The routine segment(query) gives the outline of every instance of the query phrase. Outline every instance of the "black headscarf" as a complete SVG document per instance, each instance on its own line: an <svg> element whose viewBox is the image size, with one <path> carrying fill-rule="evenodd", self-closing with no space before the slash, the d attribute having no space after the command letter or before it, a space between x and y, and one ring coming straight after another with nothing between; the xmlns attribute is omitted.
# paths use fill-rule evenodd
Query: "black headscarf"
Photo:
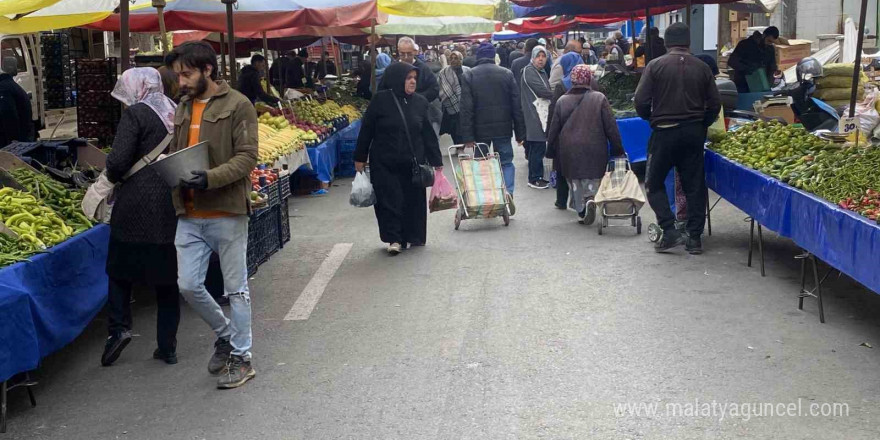
<svg viewBox="0 0 880 440"><path fill-rule="evenodd" d="M414 66L408 63L394 62L385 69L382 79L381 89L387 89L392 91L397 96L401 98L405 98L408 96L405 92L405 84L406 78L410 71L419 70Z"/></svg>

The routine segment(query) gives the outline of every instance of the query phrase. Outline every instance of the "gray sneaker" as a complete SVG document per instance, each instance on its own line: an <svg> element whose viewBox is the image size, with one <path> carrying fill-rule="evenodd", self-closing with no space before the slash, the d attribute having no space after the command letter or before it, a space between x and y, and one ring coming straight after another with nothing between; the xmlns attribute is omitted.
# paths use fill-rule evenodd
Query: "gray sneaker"
<svg viewBox="0 0 880 440"><path fill-rule="evenodd" d="M231 355L227 364L226 372L218 380L217 388L222 389L230 389L240 387L256 375L250 360L246 360L242 357L237 355Z"/></svg>
<svg viewBox="0 0 880 440"><path fill-rule="evenodd" d="M210 360L208 366L208 370L210 374L216 376L224 373L227 367L228 360L233 349L228 339L218 338L215 342L215 351Z"/></svg>

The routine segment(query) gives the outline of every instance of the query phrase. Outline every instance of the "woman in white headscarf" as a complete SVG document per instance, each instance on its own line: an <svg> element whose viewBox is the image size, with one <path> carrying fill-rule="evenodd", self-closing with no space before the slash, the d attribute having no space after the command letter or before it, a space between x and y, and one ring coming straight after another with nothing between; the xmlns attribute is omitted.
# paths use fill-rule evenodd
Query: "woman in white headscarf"
<svg viewBox="0 0 880 440"><path fill-rule="evenodd" d="M176 337L180 314L177 281L177 266L174 242L177 221L171 198L171 189L152 168L146 167L127 178L123 178L136 163L160 145L172 133L176 106L163 92L165 88L160 73L154 68L134 68L123 72L111 95L127 106L122 114L106 165L107 176L111 182L119 184L110 222L110 238L106 268L109 279L108 310L108 337L101 361L104 366L112 365L131 340L131 319L130 302L132 288L135 284L153 286L157 296L157 348L152 356L169 364L177 363L176 350Z"/></svg>

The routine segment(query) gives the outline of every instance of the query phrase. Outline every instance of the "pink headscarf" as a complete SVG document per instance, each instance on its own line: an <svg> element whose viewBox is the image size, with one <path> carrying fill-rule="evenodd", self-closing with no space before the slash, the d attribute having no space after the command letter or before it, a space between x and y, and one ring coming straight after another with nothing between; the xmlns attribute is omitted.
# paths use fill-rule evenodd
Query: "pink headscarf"
<svg viewBox="0 0 880 440"><path fill-rule="evenodd" d="M572 70L570 76L571 82L573 87L582 86L590 86L592 79L592 72L589 66L584 64L580 64L575 66Z"/></svg>
<svg viewBox="0 0 880 440"><path fill-rule="evenodd" d="M174 131L174 119L176 108L175 103L163 93L163 87L160 73L155 68L144 68L133 68L125 71L118 80L111 95L125 105L130 106L140 103L144 103L154 111L162 121L169 134Z"/></svg>

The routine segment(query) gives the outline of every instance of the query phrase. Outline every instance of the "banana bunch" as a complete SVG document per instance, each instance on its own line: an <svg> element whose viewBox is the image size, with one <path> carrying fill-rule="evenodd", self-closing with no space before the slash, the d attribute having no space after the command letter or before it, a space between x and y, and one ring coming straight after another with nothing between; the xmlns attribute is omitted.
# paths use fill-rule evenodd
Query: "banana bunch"
<svg viewBox="0 0 880 440"><path fill-rule="evenodd" d="M353 122L361 118L361 114L354 106L350 105L343 105L340 110L346 117L347 115L349 122Z"/></svg>
<svg viewBox="0 0 880 440"><path fill-rule="evenodd" d="M259 124L259 141L258 162L264 164L274 164L280 157L290 154L304 147L302 139L305 134L303 130L290 126L278 130L263 124Z"/></svg>

